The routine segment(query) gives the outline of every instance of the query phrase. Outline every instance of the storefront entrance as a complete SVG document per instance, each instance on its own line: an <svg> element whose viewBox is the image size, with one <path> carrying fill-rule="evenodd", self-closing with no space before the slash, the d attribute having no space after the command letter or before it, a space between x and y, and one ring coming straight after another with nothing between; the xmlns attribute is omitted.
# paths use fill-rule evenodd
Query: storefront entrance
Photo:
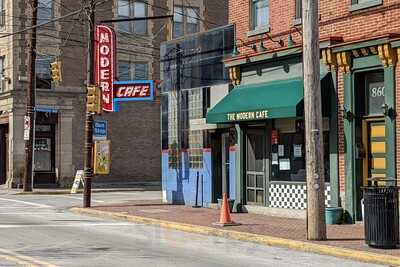
<svg viewBox="0 0 400 267"><path fill-rule="evenodd" d="M222 191L227 193L228 198L230 196L230 192L229 187L230 189L229 178L230 161L229 157L230 137L229 132L225 132L227 133L222 133L221 138L221 144L222 158L221 162L222 178Z"/></svg>
<svg viewBox="0 0 400 267"><path fill-rule="evenodd" d="M35 170L34 183L36 185L49 185L56 184L55 165L55 155L54 151L55 149L55 145L54 126L50 124L45 125L36 125L35 141L34 146L34 172Z"/></svg>
<svg viewBox="0 0 400 267"><path fill-rule="evenodd" d="M35 187L53 187L57 185L57 181L55 163L55 146L56 142L55 137L55 130L58 120L58 113L54 112L36 112L35 140L34 145L34 178L33 182Z"/></svg>
<svg viewBox="0 0 400 267"><path fill-rule="evenodd" d="M355 213L354 220L362 220L362 206L361 204L363 196L362 187L377 183L381 184L391 177L386 177L387 170L386 169L386 126L383 112L383 108L385 101L384 75L383 70L377 70L373 71L355 73L354 87L355 113L354 123L355 127L355 138L353 146L355 148L354 163L355 172L352 178L355 187L353 195L355 203L354 210Z"/></svg>
<svg viewBox="0 0 400 267"><path fill-rule="evenodd" d="M265 205L265 157L266 153L265 148L265 133L264 128L259 127L257 128L251 128L247 130L246 151L247 158L246 163L246 203L248 204Z"/></svg>
<svg viewBox="0 0 400 267"><path fill-rule="evenodd" d="M3 124L5 125L0 125L0 184L5 184L7 179L8 165L8 124Z"/></svg>

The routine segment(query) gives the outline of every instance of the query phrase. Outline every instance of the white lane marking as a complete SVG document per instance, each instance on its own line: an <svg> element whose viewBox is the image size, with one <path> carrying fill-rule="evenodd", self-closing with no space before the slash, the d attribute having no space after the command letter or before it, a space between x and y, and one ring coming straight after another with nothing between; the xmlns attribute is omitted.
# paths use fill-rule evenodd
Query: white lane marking
<svg viewBox="0 0 400 267"><path fill-rule="evenodd" d="M118 226L132 226L139 225L141 224L125 223L77 223L73 224L28 224L24 225L12 224L8 224L0 225L0 229L19 228L47 228L51 227L53 228L74 227L88 227L109 226L113 227Z"/></svg>
<svg viewBox="0 0 400 267"><path fill-rule="evenodd" d="M0 198L0 200L11 202L13 202L27 205L35 207L44 208L53 208L53 207L48 205L35 203L31 202L24 201L12 199L2 198Z"/></svg>
<svg viewBox="0 0 400 267"><path fill-rule="evenodd" d="M84 199L81 197L70 196L60 195L60 196L57 197L61 197L73 199L82 200ZM93 199L90 201L99 203L103 203L106 201L98 200L93 200Z"/></svg>

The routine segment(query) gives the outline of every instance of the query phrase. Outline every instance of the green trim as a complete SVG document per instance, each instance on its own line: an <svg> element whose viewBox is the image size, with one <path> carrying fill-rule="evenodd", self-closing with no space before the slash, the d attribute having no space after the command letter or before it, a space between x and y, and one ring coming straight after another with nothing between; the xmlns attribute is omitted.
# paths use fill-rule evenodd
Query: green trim
<svg viewBox="0 0 400 267"><path fill-rule="evenodd" d="M331 89L331 94L330 98L331 102L330 128L329 135L329 149L330 153L329 157L330 163L330 175L331 197L331 207L337 207L341 206L339 195L339 186L338 163L338 139L337 141L338 133L338 120L337 113L338 115L337 94L337 79L336 72L332 72L331 75L332 75L333 85Z"/></svg>
<svg viewBox="0 0 400 267"><path fill-rule="evenodd" d="M279 58L279 60L282 60L282 57L293 56L298 55L302 53L302 48L300 47L295 47L293 48L292 48L281 51L270 53L265 53L254 56L247 58L242 58L235 60L227 62L225 62L225 67L227 68L245 64L252 63L269 60Z"/></svg>
<svg viewBox="0 0 400 267"><path fill-rule="evenodd" d="M396 135L395 120L386 115L385 119L386 131L386 177L391 178L396 178L396 144L395 139L396 141ZM394 68L395 67L391 66L384 69L384 74L385 96L385 103L391 108L395 109L395 91L394 87L395 81L395 75Z"/></svg>
<svg viewBox="0 0 400 267"><path fill-rule="evenodd" d="M373 55L371 56L361 57L357 58L353 58L353 65L352 69L355 70L360 70L365 71L365 69L370 68L374 68L376 69L378 67L382 68L382 62L377 55Z"/></svg>
<svg viewBox="0 0 400 267"><path fill-rule="evenodd" d="M355 122L345 119L344 122L345 144L345 199L346 197L345 205L345 209L347 213L346 221L350 223L354 223L356 214L356 177L355 150L353 149L355 142ZM344 79L345 101L344 106L346 110L352 112L354 115L354 102L352 80L353 80L351 74L344 74Z"/></svg>
<svg viewBox="0 0 400 267"><path fill-rule="evenodd" d="M386 170L381 170L371 169L371 173L374 174L386 174Z"/></svg>
<svg viewBox="0 0 400 267"><path fill-rule="evenodd" d="M243 175L244 153L243 148L244 150L244 133L242 127L238 124L236 124L235 127L237 134L236 154L236 173L235 178L236 176L235 200L233 210L233 212L241 212L241 206L244 205L243 200L243 192L244 194L243 185Z"/></svg>
<svg viewBox="0 0 400 267"><path fill-rule="evenodd" d="M360 3L354 4L353 3L349 9L350 12L358 11L364 9L373 7L377 6L382 5L383 1L381 0L369 0L371 1Z"/></svg>
<svg viewBox="0 0 400 267"><path fill-rule="evenodd" d="M270 32L271 29L269 25L265 25L265 26L255 29L251 30L246 33L247 37L252 37L264 34Z"/></svg>
<svg viewBox="0 0 400 267"><path fill-rule="evenodd" d="M340 46L334 47L332 50L333 53L342 52L357 49L373 46L379 45L381 44L385 44L390 42L390 39L387 37L383 37L385 38L381 38L367 41Z"/></svg>
<svg viewBox="0 0 400 267"><path fill-rule="evenodd" d="M400 40L398 40L393 42L392 41L391 46L392 48L396 48L400 47Z"/></svg>

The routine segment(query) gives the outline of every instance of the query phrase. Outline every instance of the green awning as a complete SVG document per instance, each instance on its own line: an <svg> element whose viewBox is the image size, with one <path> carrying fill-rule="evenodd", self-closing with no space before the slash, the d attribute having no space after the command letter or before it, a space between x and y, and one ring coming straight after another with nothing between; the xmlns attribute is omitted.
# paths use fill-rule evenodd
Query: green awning
<svg viewBox="0 0 400 267"><path fill-rule="evenodd" d="M298 77L292 79L255 84L245 85L239 86L234 89L209 111L206 118L207 123L229 123L241 121L262 120L280 118L289 118L297 116L297 105L302 101L304 96L303 91L303 79ZM321 75L321 79L325 76L326 75Z"/></svg>

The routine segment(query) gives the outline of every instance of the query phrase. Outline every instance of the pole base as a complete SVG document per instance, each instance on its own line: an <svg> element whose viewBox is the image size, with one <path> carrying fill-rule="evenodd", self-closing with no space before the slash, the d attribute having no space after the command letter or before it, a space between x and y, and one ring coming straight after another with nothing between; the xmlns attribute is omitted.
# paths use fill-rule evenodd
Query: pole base
<svg viewBox="0 0 400 267"><path fill-rule="evenodd" d="M197 205L193 205L195 206L192 206L192 208L202 208L202 206Z"/></svg>

